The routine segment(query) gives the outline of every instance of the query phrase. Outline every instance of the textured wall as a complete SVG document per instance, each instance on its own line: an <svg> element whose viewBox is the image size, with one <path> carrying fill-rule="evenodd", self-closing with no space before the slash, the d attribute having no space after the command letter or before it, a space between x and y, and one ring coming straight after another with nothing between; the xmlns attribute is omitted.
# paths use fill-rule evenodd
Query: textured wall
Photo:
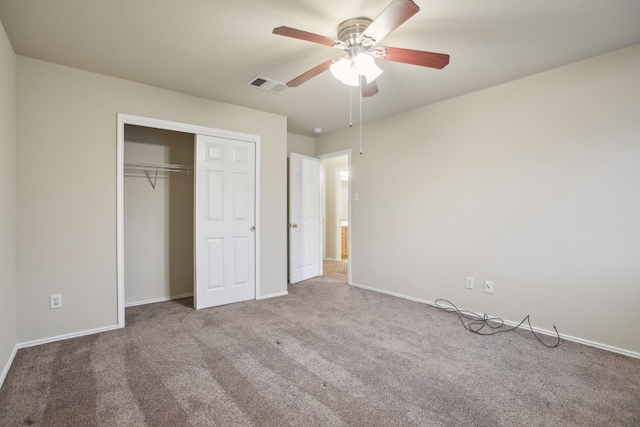
<svg viewBox="0 0 640 427"><path fill-rule="evenodd" d="M259 248L261 291L263 296L286 291L286 174L287 138L285 117L177 93L18 56L17 63L18 194L17 265L18 283L18 341L23 342L117 325L116 246L116 146L117 112L256 135L261 137L259 227L261 243ZM61 292L64 306L61 310L49 310L48 295Z"/></svg>
<svg viewBox="0 0 640 427"><path fill-rule="evenodd" d="M16 333L16 195L16 56L9 42L3 27L0 22L0 386L8 369L7 364L13 353L17 342Z"/></svg>
<svg viewBox="0 0 640 427"><path fill-rule="evenodd" d="M562 334L640 353L640 336L633 327L640 319L637 303L640 299L640 154L640 84L640 44L617 51L364 125L364 155L352 157L352 191L359 194L359 201L352 203L352 274L354 283L428 301L447 298L461 307L518 322L529 313L535 326L549 330L556 324ZM317 155L346 148L343 141L357 141L356 129L317 138ZM494 280L495 294L486 294L479 282ZM475 290L465 290L465 276L475 277Z"/></svg>
<svg viewBox="0 0 640 427"><path fill-rule="evenodd" d="M310 137L303 136L289 133L287 136L287 152L290 153L292 152L312 157L315 155L315 139Z"/></svg>

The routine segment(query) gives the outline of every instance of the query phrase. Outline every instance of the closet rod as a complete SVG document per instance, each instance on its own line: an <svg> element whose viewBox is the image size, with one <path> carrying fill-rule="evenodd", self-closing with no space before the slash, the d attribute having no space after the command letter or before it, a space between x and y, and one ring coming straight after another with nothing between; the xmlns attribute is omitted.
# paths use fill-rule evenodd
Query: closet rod
<svg viewBox="0 0 640 427"><path fill-rule="evenodd" d="M125 172L139 173L150 172L185 172L189 173L193 172L193 166L173 164L153 163L137 162L133 162L125 161L124 166Z"/></svg>
<svg viewBox="0 0 640 427"><path fill-rule="evenodd" d="M191 174L193 171L193 166L173 164L150 163L138 162L132 162L124 161L124 174L127 176L131 176L146 177L149 181L153 189L155 189L158 176L163 177L168 176L170 172L174 172Z"/></svg>

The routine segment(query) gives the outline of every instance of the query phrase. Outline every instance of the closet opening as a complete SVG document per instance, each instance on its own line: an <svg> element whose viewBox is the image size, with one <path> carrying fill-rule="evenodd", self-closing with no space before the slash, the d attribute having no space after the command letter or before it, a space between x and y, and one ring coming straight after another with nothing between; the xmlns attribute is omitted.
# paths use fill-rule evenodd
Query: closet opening
<svg viewBox="0 0 640 427"><path fill-rule="evenodd" d="M119 327L125 327L125 307L169 300L193 295L193 308L200 309L260 298L260 214L258 209L260 194L260 136L251 135L188 124L119 113L117 122L116 223L117 322Z"/></svg>
<svg viewBox="0 0 640 427"><path fill-rule="evenodd" d="M192 296L194 290L194 134L190 133L128 124L124 124L123 168L124 262L124 307L153 303Z"/></svg>

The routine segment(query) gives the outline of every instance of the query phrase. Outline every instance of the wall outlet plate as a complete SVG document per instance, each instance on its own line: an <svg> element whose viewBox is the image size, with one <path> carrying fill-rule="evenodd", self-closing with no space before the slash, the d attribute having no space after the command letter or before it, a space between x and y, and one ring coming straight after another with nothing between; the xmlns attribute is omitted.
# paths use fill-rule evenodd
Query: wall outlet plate
<svg viewBox="0 0 640 427"><path fill-rule="evenodd" d="M52 294L54 295L50 295L50 308L53 309L61 308L62 306L62 298L61 294Z"/></svg>
<svg viewBox="0 0 640 427"><path fill-rule="evenodd" d="M494 285L493 281L485 281L485 292L488 293L493 294L494 289Z"/></svg>
<svg viewBox="0 0 640 427"><path fill-rule="evenodd" d="M471 277L466 277L466 281L465 284L466 288L472 290L473 288L474 283L474 279Z"/></svg>

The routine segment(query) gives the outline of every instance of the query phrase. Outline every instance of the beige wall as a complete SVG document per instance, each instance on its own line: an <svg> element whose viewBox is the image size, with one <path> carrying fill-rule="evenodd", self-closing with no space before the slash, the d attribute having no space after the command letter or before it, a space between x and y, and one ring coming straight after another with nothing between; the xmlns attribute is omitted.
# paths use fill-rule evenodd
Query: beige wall
<svg viewBox="0 0 640 427"><path fill-rule="evenodd" d="M262 296L286 291L286 172L287 138L285 117L177 93L18 56L17 60L18 206L17 240L18 320L18 342L24 342L111 326L117 323L116 290L116 144L117 112L257 135L261 137L259 228L260 275ZM51 293L63 294L63 309L49 310L48 299Z"/></svg>
<svg viewBox="0 0 640 427"><path fill-rule="evenodd" d="M139 304L193 293L193 279L194 265L193 256L194 174L174 173L157 177L140 174L124 174L124 246L125 304ZM194 134L136 126L125 125L124 161L194 166Z"/></svg>
<svg viewBox="0 0 640 427"><path fill-rule="evenodd" d="M315 156L315 139L311 137L303 136L289 133L287 137L287 152L289 153L293 152L299 154L305 155L311 157Z"/></svg>
<svg viewBox="0 0 640 427"><path fill-rule="evenodd" d="M352 191L359 194L359 202L352 202L352 275L354 283L427 301L445 298L464 308L518 322L529 313L534 326L551 331L555 324L562 334L632 352L640 353L640 336L634 327L640 320L640 105L640 44L628 48L364 125L364 154L352 157ZM337 151L354 145L358 128L317 138L316 154ZM495 294L484 293L483 280L494 280ZM465 290L465 276L475 277L475 290Z"/></svg>
<svg viewBox="0 0 640 427"><path fill-rule="evenodd" d="M4 28L0 22L0 387L9 368L9 362L17 345L16 324L16 164L16 57L6 35Z"/></svg>

